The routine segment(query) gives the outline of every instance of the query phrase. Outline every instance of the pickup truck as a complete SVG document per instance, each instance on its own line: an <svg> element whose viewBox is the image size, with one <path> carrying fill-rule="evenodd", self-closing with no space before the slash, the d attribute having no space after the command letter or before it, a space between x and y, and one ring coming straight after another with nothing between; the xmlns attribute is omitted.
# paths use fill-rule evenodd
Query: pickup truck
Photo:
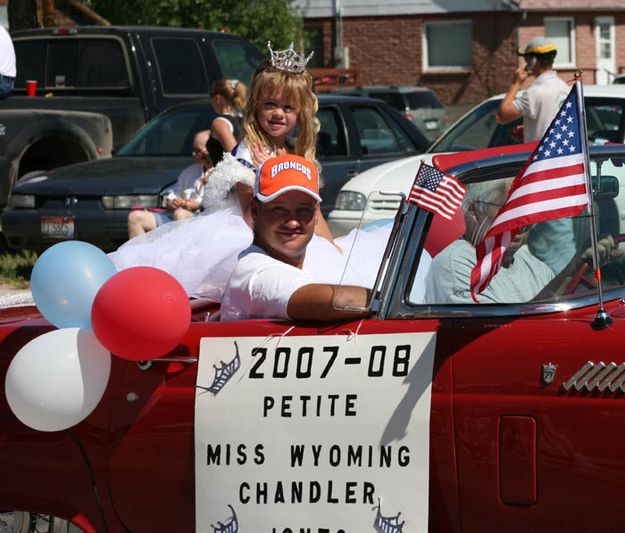
<svg viewBox="0 0 625 533"><path fill-rule="evenodd" d="M111 154L111 146L102 143L92 128L85 127L85 136L76 134L77 122L73 111L101 114L109 118L112 126L112 146L121 146L148 120L170 106L209 94L212 81L226 77L249 81L263 54L246 40L232 34L193 29L154 27L91 26L86 27L30 29L12 33L17 59L17 77L13 94L0 104L0 209L5 206L10 188L18 178L33 171L46 170ZM14 134L8 125L16 113L25 113L18 123L20 128L39 123L41 130L27 135L16 129ZM26 83L29 79L37 82L36 96L27 96ZM3 124L7 134L1 133Z"/></svg>

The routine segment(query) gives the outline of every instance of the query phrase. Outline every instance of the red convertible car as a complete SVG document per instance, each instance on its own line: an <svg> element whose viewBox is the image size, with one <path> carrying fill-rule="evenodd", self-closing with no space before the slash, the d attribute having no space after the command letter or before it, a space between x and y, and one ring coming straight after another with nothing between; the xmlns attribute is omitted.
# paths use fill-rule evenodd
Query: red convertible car
<svg viewBox="0 0 625 533"><path fill-rule="evenodd" d="M506 279L475 303L462 292L468 283L461 268L471 239L462 212L449 222L407 203L397 215L372 296L370 318L349 323L312 324L259 320L231 323L214 322L197 301L190 327L179 346L165 356L138 362L113 356L109 385L95 410L81 423L64 431L35 431L18 420L10 409L3 388L0 397L0 531L60 531L71 523L86 531L172 532L177 531L297 533L552 531L621 531L620 506L625 484L625 357L619 353L625 338L625 263L620 245L625 209L625 146L594 146L590 153L594 220L585 213L562 220L556 234L533 227L505 270ZM470 199L487 217L497 183L509 183L529 156L528 145L436 156L435 164L468 185ZM0 309L0 374L2 382L13 357L27 342L53 329L33 306ZM587 275L592 221L601 242L610 242L610 254L604 254L601 286ZM431 285L440 271L459 278Z"/></svg>

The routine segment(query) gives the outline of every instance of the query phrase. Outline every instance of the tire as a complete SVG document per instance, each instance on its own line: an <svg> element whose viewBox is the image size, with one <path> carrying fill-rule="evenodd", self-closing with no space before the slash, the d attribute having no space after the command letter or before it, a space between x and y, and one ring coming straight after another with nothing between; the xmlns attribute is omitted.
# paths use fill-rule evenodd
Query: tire
<svg viewBox="0 0 625 533"><path fill-rule="evenodd" d="M70 522L63 519L47 515L43 515L21 511L0 511L0 533L69 533Z"/></svg>

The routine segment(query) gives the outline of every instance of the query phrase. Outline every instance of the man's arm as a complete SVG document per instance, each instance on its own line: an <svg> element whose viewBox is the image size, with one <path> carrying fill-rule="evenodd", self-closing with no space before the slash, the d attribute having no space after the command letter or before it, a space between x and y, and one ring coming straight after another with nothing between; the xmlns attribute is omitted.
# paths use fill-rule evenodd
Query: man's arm
<svg viewBox="0 0 625 533"><path fill-rule="evenodd" d="M308 284L296 290L289 299L287 313L291 320L307 320L323 322L329 322L356 319L370 314L369 310L365 309L368 303L370 291L364 287L343 286L324 284Z"/></svg>
<svg viewBox="0 0 625 533"><path fill-rule="evenodd" d="M522 65L515 72L515 77L513 82L506 94L499 107L496 116L497 123L505 124L518 118L522 115L518 108L513 103L519 90L527 77L527 73Z"/></svg>

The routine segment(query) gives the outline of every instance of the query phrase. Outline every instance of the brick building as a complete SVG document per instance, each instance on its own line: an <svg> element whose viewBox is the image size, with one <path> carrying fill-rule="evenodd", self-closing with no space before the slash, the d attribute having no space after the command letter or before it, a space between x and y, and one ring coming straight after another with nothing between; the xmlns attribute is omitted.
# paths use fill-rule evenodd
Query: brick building
<svg viewBox="0 0 625 533"><path fill-rule="evenodd" d="M625 71L625 2L619 0L400 0L385 2L379 0L295 0L304 15L306 28L313 37L312 47L315 51L315 67L350 67L359 71L359 84L420 84L432 87L445 104L470 104L506 90L511 82L514 68L520 62L515 50L537 35L546 35L557 43L559 51L555 67L563 79L570 79L575 70L584 69L584 83L609 83L615 75Z"/></svg>

